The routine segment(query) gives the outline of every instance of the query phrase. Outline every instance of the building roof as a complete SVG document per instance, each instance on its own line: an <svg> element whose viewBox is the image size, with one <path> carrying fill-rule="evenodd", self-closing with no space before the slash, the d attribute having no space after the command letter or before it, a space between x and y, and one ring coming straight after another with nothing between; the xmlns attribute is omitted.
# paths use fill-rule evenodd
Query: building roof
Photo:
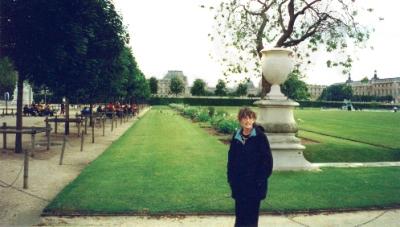
<svg viewBox="0 0 400 227"><path fill-rule="evenodd" d="M175 77L177 77L181 79L185 82L187 82L187 78L186 77L183 73L183 71L175 70L169 70L166 75L165 75L163 79L165 80L166 79L171 79Z"/></svg>

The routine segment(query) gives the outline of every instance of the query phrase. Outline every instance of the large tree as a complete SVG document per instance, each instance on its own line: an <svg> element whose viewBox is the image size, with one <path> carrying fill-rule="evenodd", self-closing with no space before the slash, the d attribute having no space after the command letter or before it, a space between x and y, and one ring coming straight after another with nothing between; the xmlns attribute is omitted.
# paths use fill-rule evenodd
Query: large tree
<svg viewBox="0 0 400 227"><path fill-rule="evenodd" d="M346 84L335 84L330 86L329 86L323 90L323 91L319 99L319 100L332 101L344 101L342 100L347 99L349 100L352 98L353 94L352 87Z"/></svg>
<svg viewBox="0 0 400 227"><path fill-rule="evenodd" d="M215 33L209 35L212 40L220 39L225 46L225 54L221 59L222 64L226 67L225 76L230 76L235 74L246 75L261 75L259 62L260 52L264 47L288 47L294 50L298 58L303 59L303 62L310 62L309 58L311 54L323 48L328 52L335 52L336 61L328 60L327 67L342 66L345 73L351 66L352 60L345 50L350 44L360 46L369 38L370 30L358 22L358 16L365 13L355 0L295 0L222 0L218 6L209 7L215 14L214 18L216 22ZM262 97L269 91L270 85L262 78L263 89ZM370 8L365 10L372 11Z"/></svg>
<svg viewBox="0 0 400 227"><path fill-rule="evenodd" d="M144 75L139 68L137 63L134 57L131 49L126 46L121 53L119 61L122 68L121 81L113 81L115 94L114 96L118 98L127 102L135 102L139 100L147 99L150 94L150 89L149 84Z"/></svg>
<svg viewBox="0 0 400 227"><path fill-rule="evenodd" d="M5 92L7 92L11 95L12 95L15 88L15 87L17 76L16 72L9 58L5 57L0 59L0 99L2 99Z"/></svg>
<svg viewBox="0 0 400 227"><path fill-rule="evenodd" d="M206 86L206 82L204 80L200 79L196 79L194 82L192 87L190 91L193 96L205 96L206 94L206 89L205 91Z"/></svg>
<svg viewBox="0 0 400 227"><path fill-rule="evenodd" d="M184 83L180 78L176 77L172 77L170 81L170 86L169 86L171 93L176 95L177 97L180 93L184 92L185 86L184 88Z"/></svg>
<svg viewBox="0 0 400 227"><path fill-rule="evenodd" d="M151 94L157 94L158 90L158 81L155 77L151 77L149 80L149 82Z"/></svg>
<svg viewBox="0 0 400 227"><path fill-rule="evenodd" d="M118 57L128 39L120 17L116 12L111 0L89 0L83 1L79 0L61 1L31 0L2 0L1 15L1 33L0 46L2 55L9 56L13 61L18 72L17 125L18 130L22 127L22 85L24 80L29 80L38 86L45 85L50 88L55 95L64 96L68 99L84 96L89 99L93 99L106 95L111 88L112 82L119 78L121 68L118 64ZM21 152L21 134L16 134L16 152ZM66 133L68 133L70 125L66 124Z"/></svg>
<svg viewBox="0 0 400 227"><path fill-rule="evenodd" d="M248 82L241 82L243 83L239 83L237 88L236 89L235 94L238 96L245 96L247 93L247 88L248 90L247 83Z"/></svg>
<svg viewBox="0 0 400 227"><path fill-rule="evenodd" d="M301 80L302 76L299 70L295 69L292 73L289 74L288 78L284 84L282 86L282 93L286 95L289 98L295 100L309 100L310 98L310 94L309 94L307 86L305 82Z"/></svg>
<svg viewBox="0 0 400 227"><path fill-rule="evenodd" d="M226 96L227 94L226 84L224 80L219 79L214 93L216 94L214 95L221 96Z"/></svg>

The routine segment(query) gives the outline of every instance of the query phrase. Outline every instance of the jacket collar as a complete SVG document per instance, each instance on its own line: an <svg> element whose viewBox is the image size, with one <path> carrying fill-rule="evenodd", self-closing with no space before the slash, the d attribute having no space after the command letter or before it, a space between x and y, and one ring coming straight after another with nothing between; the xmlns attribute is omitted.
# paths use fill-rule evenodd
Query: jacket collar
<svg viewBox="0 0 400 227"><path fill-rule="evenodd" d="M239 141L243 144L245 143L243 139L242 138L241 133L242 129L240 127L236 132L234 139L240 140ZM251 137L255 137L257 134L255 127L253 127L250 133L249 139Z"/></svg>

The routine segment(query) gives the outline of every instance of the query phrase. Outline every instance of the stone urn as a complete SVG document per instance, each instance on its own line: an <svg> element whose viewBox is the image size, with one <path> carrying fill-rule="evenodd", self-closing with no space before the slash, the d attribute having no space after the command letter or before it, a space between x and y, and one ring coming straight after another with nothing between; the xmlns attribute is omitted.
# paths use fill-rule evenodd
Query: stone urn
<svg viewBox="0 0 400 227"><path fill-rule="evenodd" d="M287 79L289 74L293 71L294 65L293 53L290 49L282 48L273 48L271 49L265 49L261 50L262 57L261 58L263 77L272 85L271 90L268 94L267 98L272 99L285 99L286 97L281 93L280 85L284 83Z"/></svg>
<svg viewBox="0 0 400 227"><path fill-rule="evenodd" d="M259 107L258 119L257 122L265 128L266 134L269 140L274 160L274 170L304 170L315 169L315 167L304 158L303 153L304 147L296 136L298 129L293 113L294 108L300 105L296 102L289 99L281 92L280 85L284 83L294 68L294 59L292 50L283 48L262 49L261 65L264 78L271 84L271 89L265 98L254 103Z"/></svg>

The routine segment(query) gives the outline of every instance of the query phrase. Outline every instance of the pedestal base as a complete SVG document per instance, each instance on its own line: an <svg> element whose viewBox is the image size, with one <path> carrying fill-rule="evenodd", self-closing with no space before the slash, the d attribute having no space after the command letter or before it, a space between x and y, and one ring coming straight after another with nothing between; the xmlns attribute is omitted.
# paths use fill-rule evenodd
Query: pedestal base
<svg viewBox="0 0 400 227"><path fill-rule="evenodd" d="M303 155L303 150L306 148L300 143L300 139L295 137L294 133L266 133L269 140L272 153L273 157L274 165L273 169L277 171L298 170L316 170L319 169L306 160Z"/></svg>
<svg viewBox="0 0 400 227"><path fill-rule="evenodd" d="M259 106L259 111L257 123L264 127L269 141L274 161L274 170L313 170L318 168L314 166L304 158L303 153L305 147L301 144L301 140L296 137L295 134L298 130L296 123L293 116L293 108L299 105L298 103L289 99L266 99L255 102L255 104Z"/></svg>

